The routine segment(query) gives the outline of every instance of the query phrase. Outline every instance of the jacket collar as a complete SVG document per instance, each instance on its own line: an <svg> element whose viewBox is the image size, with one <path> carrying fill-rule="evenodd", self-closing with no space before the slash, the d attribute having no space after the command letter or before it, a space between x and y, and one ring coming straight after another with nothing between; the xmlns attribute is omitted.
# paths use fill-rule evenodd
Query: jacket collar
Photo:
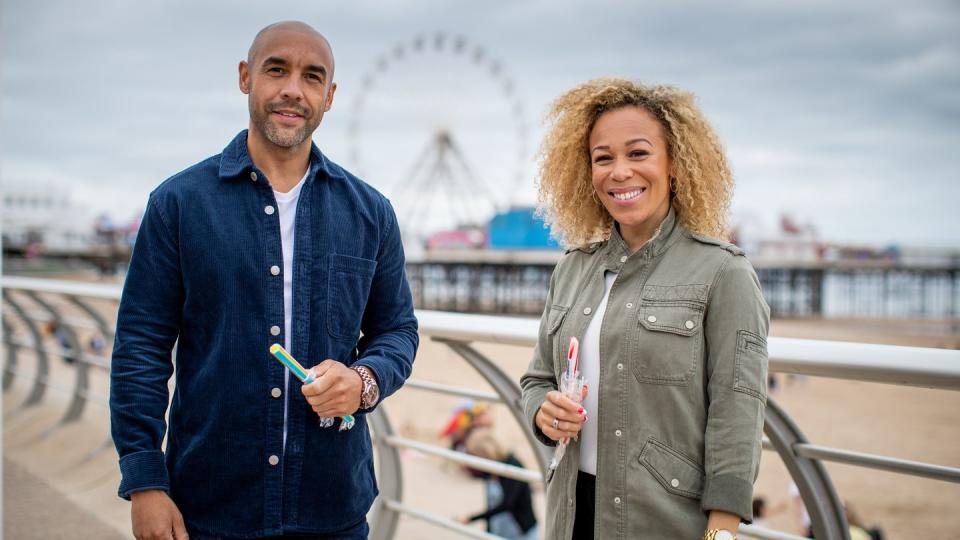
<svg viewBox="0 0 960 540"><path fill-rule="evenodd" d="M244 129L226 146L221 154L219 172L219 177L225 180L240 177L247 177L252 172L257 170L248 152L247 145L248 130ZM315 143L311 142L310 166L311 172L307 181L313 180L319 171L325 175L329 175L328 162Z"/></svg>
<svg viewBox="0 0 960 540"><path fill-rule="evenodd" d="M607 263L617 267L622 264L622 257L650 259L658 257L674 242L682 226L678 222L675 211L671 204L667 215L656 230L650 239L645 242L635 253L631 254L627 244L623 238L616 223L611 228L611 235L606 245L605 256Z"/></svg>

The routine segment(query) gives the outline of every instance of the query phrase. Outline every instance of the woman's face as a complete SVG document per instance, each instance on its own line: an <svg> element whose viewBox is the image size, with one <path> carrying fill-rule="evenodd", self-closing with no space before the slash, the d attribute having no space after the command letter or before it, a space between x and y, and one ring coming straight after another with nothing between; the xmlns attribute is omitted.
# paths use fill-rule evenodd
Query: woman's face
<svg viewBox="0 0 960 540"><path fill-rule="evenodd" d="M621 234L633 251L650 237L670 210L670 187L669 180L670 162L664 130L659 121L647 110L631 106L604 112L596 121L589 138L589 145L593 186L601 202L620 226Z"/></svg>

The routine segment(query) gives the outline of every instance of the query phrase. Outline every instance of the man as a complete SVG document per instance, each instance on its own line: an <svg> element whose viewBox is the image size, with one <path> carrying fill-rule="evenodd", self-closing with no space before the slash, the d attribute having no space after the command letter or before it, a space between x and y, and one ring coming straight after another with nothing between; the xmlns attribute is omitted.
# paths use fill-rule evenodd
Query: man
<svg viewBox="0 0 960 540"><path fill-rule="evenodd" d="M135 247L119 310L111 380L112 433L120 456L120 497L132 499L132 528L137 539L228 538L365 538L368 532L365 516L377 494L370 441L364 415L401 386L411 371L418 338L396 217L385 197L326 158L310 140L335 95L334 58L326 38L304 23L284 21L261 30L239 68L239 87L249 98L250 124L222 152L168 179L150 195ZM282 344L307 366L315 362L316 382L301 386L268 352L273 343ZM172 348L177 341L176 388L165 425ZM337 417L355 413L356 425L350 429L328 426L317 417ZM166 432L166 452L160 449Z"/></svg>

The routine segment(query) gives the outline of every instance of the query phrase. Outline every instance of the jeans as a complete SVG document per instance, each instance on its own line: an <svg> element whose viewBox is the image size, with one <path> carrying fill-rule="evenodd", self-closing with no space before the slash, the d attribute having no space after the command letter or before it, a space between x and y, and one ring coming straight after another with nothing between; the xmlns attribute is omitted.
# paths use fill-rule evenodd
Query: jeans
<svg viewBox="0 0 960 540"><path fill-rule="evenodd" d="M263 537L255 540L367 540L369 533L369 525L365 519L356 525L344 531L322 535L317 535L306 533L290 533L279 536ZM192 531L188 531L190 540L231 540L227 537L213 535Z"/></svg>

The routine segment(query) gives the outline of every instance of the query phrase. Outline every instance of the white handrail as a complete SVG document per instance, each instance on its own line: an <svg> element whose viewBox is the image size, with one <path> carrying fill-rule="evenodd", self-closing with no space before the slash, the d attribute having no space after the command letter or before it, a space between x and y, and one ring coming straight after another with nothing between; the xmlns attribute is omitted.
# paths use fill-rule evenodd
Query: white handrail
<svg viewBox="0 0 960 540"><path fill-rule="evenodd" d="M0 281L0 286L5 289L14 289L70 295L82 297L112 300L120 300L122 289L120 285L78 282L76 281L21 277L4 275Z"/></svg>
<svg viewBox="0 0 960 540"><path fill-rule="evenodd" d="M960 391L960 351L953 350L818 340L770 337L768 341L771 371L843 379ZM534 318L453 313L418 309L417 314L421 334L432 338L534 347L539 329L539 321ZM64 294L86 297L119 300L122 288L118 285L91 284L49 279L3 276L0 285L5 288Z"/></svg>
<svg viewBox="0 0 960 540"><path fill-rule="evenodd" d="M770 337L768 343L771 370L777 372L942 389L960 390L960 351L954 350L870 344L865 343ZM417 311L421 334L437 339L504 344L534 347L539 329L539 321L531 318L463 314L432 311Z"/></svg>

